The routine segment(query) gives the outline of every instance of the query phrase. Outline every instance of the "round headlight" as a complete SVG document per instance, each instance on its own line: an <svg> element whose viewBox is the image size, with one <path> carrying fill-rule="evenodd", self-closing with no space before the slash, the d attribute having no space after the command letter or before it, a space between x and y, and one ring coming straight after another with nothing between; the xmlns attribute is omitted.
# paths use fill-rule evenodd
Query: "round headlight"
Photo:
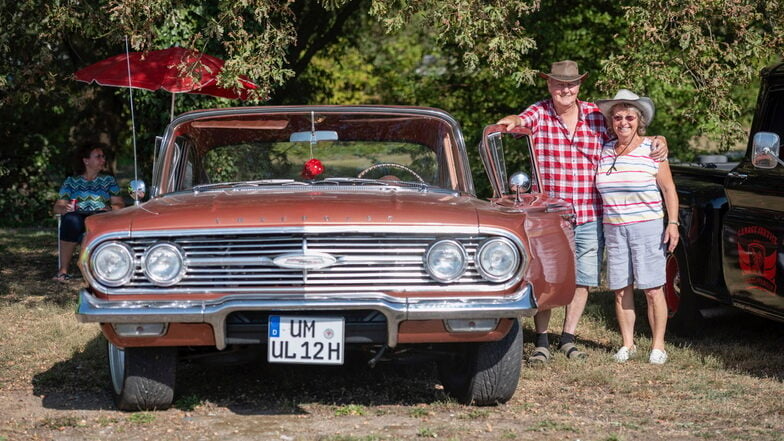
<svg viewBox="0 0 784 441"><path fill-rule="evenodd" d="M91 270L96 280L100 283L107 286L114 287L120 286L126 283L131 279L135 266L133 251L128 245L120 242L109 242L99 246L92 254L90 260L90 264Z"/></svg>
<svg viewBox="0 0 784 441"><path fill-rule="evenodd" d="M463 274L466 268L466 262L467 258L465 250L460 243L452 240L442 240L431 245L428 249L424 257L426 270L433 278L441 282L451 282L460 278Z"/></svg>
<svg viewBox="0 0 784 441"><path fill-rule="evenodd" d="M158 286L170 286L179 282L183 277L186 271L182 252L179 247L171 243L157 243L146 250L142 259L142 266L145 276L154 284Z"/></svg>
<svg viewBox="0 0 784 441"><path fill-rule="evenodd" d="M495 282L502 282L510 279L514 274L518 267L520 260L519 252L513 243L507 239L503 238L494 238L488 240L481 244L477 252L477 265L480 272L485 279Z"/></svg>

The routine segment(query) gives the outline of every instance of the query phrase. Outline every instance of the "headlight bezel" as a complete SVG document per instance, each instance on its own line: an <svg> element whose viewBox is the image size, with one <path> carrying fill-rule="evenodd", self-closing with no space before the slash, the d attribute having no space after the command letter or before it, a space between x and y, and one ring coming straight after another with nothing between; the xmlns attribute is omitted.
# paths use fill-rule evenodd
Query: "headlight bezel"
<svg viewBox="0 0 784 441"><path fill-rule="evenodd" d="M187 265L185 259L185 254L181 247L175 243L171 242L157 242L146 249L141 258L141 267L144 274L147 279L156 286L163 287L173 286L181 281L184 277L187 271ZM176 256L179 261L179 269L173 278L167 280L159 278L157 275L151 272L148 259L150 259L152 254L162 248L169 249Z"/></svg>
<svg viewBox="0 0 784 441"><path fill-rule="evenodd" d="M425 268L431 278L442 283L451 283L460 279L466 272L468 265L468 254L461 243L452 239L443 239L435 242L428 246L423 258ZM459 256L461 261L458 270L451 275L445 277L437 272L430 263L431 254L435 252L443 246L453 246Z"/></svg>
<svg viewBox="0 0 784 441"><path fill-rule="evenodd" d="M131 279L136 269L137 263L132 248L128 245L119 241L110 241L101 244L91 253L89 262L90 264L90 273L97 282L108 287L118 287L127 284ZM127 260L128 268L120 278L112 279L107 278L101 264L98 260L104 252L110 248L118 248L120 256Z"/></svg>
<svg viewBox="0 0 784 441"><path fill-rule="evenodd" d="M494 237L484 240L477 249L475 257L475 264L477 269L483 278L489 281L498 283L505 282L513 278L517 273L523 261L522 253L514 243L514 242L504 237ZM502 275L496 275L483 266L483 254L488 252L490 248L500 244L512 251L513 259L513 263L507 271Z"/></svg>

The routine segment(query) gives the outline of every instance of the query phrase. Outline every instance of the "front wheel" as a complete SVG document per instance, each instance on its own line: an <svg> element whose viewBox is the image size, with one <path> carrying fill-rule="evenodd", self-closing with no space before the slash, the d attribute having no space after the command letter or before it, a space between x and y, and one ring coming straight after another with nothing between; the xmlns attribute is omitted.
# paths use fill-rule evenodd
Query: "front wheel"
<svg viewBox="0 0 784 441"><path fill-rule="evenodd" d="M176 362L176 348L166 347L134 348L120 348L107 341L108 363L114 401L117 407L122 410L136 411L163 410L169 408L172 402L175 382Z"/></svg>
<svg viewBox="0 0 784 441"><path fill-rule="evenodd" d="M507 402L514 394L519 381L523 355L523 335L520 327L519 320L515 319L512 328L502 340L492 342L466 343L457 346L452 356L440 361L438 365L439 376L446 392L461 403L483 406Z"/></svg>

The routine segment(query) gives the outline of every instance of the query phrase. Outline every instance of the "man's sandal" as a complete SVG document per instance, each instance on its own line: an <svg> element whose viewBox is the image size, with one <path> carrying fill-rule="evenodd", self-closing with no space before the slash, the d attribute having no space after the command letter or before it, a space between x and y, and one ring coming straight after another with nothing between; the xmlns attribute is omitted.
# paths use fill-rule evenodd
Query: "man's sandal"
<svg viewBox="0 0 784 441"><path fill-rule="evenodd" d="M72 279L72 276L66 273L57 273L51 280L56 281L62 283L66 283Z"/></svg>
<svg viewBox="0 0 784 441"><path fill-rule="evenodd" d="M565 354L568 359L576 360L588 358L588 354L584 352L579 350L575 344L571 343L567 343L559 347L559 351Z"/></svg>
<svg viewBox="0 0 784 441"><path fill-rule="evenodd" d="M529 356L528 361L529 366L537 366L535 367L543 366L550 361L551 355L549 349L545 347L535 347L533 353Z"/></svg>

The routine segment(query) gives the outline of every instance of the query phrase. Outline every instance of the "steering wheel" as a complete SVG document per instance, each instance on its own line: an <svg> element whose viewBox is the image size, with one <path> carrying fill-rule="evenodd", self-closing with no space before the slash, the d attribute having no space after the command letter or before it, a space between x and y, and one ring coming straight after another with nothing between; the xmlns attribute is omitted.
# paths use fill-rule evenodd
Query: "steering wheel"
<svg viewBox="0 0 784 441"><path fill-rule="evenodd" d="M364 178L365 175L373 171L383 168L392 168L402 170L409 173L413 176L421 183L426 184L426 181L418 174L410 168L406 166L400 164L388 162L389 163L381 163L375 164L366 168L357 174L357 178Z"/></svg>

